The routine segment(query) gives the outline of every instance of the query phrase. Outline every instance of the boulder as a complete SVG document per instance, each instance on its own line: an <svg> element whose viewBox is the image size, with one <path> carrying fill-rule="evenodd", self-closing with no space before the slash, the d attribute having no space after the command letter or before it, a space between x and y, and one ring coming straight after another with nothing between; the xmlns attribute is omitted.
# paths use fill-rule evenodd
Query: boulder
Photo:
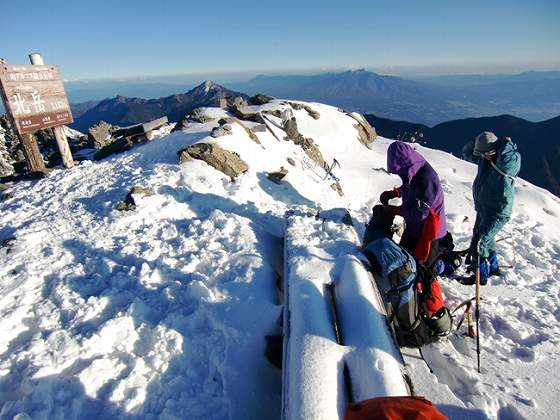
<svg viewBox="0 0 560 420"><path fill-rule="evenodd" d="M236 96L233 101L233 105L237 107L246 107L248 104L246 100L242 97L240 96Z"/></svg>
<svg viewBox="0 0 560 420"><path fill-rule="evenodd" d="M290 157L288 157L287 160L290 165L295 166L296 166L296 164L295 160Z"/></svg>
<svg viewBox="0 0 560 420"><path fill-rule="evenodd" d="M211 137L216 138L221 137L227 135L232 135L232 126L229 124L225 124L225 125L217 127L214 128L211 133Z"/></svg>
<svg viewBox="0 0 560 420"><path fill-rule="evenodd" d="M199 123L205 123L210 122L215 120L216 118L207 114L205 108L196 108L186 115L176 124L172 130L172 132L179 131L187 128L188 124L192 122Z"/></svg>
<svg viewBox="0 0 560 420"><path fill-rule="evenodd" d="M219 145L211 143L196 143L184 149L179 151L180 161L183 162L192 159L202 160L212 167L228 176L233 180L238 176L248 170L248 166L240 157L237 153L226 150L220 147Z"/></svg>
<svg viewBox="0 0 560 420"><path fill-rule="evenodd" d="M88 139L91 147L98 149L102 149L114 141L112 134L118 127L116 127L104 121L100 121L100 122L92 126L88 130Z"/></svg>
<svg viewBox="0 0 560 420"><path fill-rule="evenodd" d="M256 94L256 95L250 98L249 97L248 103L251 105L262 105L268 103L274 99L274 98L271 97L263 94Z"/></svg>
<svg viewBox="0 0 560 420"><path fill-rule="evenodd" d="M235 116L237 118L240 120L250 121L260 123L262 124L265 123L262 117L258 112L254 112L235 105L230 105L229 109Z"/></svg>
<svg viewBox="0 0 560 420"><path fill-rule="evenodd" d="M137 204L134 199L134 196L150 196L155 194L154 190L149 187L135 186L129 192L123 201L120 202L117 207L117 210L122 211L131 211L136 209Z"/></svg>
<svg viewBox="0 0 560 420"><path fill-rule="evenodd" d="M357 113L347 113L347 115L356 120L357 124L354 125L358 133L358 140L365 146L371 149L373 141L375 140L377 136L375 128L371 126L363 116Z"/></svg>
<svg viewBox="0 0 560 420"><path fill-rule="evenodd" d="M111 155L121 153L130 149L131 149L134 143L133 143L132 139L127 137L128 138L124 138L118 139L110 143L94 154L93 160L100 160L105 158Z"/></svg>
<svg viewBox="0 0 560 420"><path fill-rule="evenodd" d="M268 179L277 184L281 184L283 178L287 175L288 171L288 170L281 166L280 170L268 173L267 176Z"/></svg>
<svg viewBox="0 0 560 420"><path fill-rule="evenodd" d="M344 196L342 188L339 182L336 182L330 185L332 186L329 186L341 196Z"/></svg>

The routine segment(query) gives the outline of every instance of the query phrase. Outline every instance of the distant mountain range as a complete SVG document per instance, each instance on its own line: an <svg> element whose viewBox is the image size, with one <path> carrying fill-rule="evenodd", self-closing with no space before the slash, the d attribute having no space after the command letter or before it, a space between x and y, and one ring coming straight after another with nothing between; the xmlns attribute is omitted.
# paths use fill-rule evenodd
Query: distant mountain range
<svg viewBox="0 0 560 420"><path fill-rule="evenodd" d="M464 144L473 139L482 131L491 131L500 136L509 136L518 145L522 158L522 162L520 176L525 179L537 185L547 189L556 195L560 197L560 116L539 123L535 123L509 115L489 117L460 119L439 124L431 128L421 124L410 123L405 121L394 121L372 115L365 115L366 119L375 127L378 134L385 137L406 140L410 140L413 136L421 143L429 147L446 151L461 158L461 150Z"/></svg>
<svg viewBox="0 0 560 420"><path fill-rule="evenodd" d="M505 114L511 114L535 121L543 120L560 114L560 72L528 72L517 75L487 76L444 76L409 80L393 76L384 76L364 70L339 72L305 76L259 76L246 82L230 84L231 88L250 94L262 93L282 98L289 98L326 103L362 113L371 113L391 119L415 121L431 126L442 122L461 118Z"/></svg>
<svg viewBox="0 0 560 420"><path fill-rule="evenodd" d="M102 120L115 125L126 126L149 121L166 115L170 122L177 122L195 108L206 106L218 106L221 98L231 102L236 96L248 97L241 93L229 90L210 81L206 81L186 93L177 94L157 99L147 99L118 96L100 101L92 101L86 104L73 104L72 108L75 120L71 127L84 132L92 125Z"/></svg>
<svg viewBox="0 0 560 420"><path fill-rule="evenodd" d="M231 90L212 82L207 81L187 92L156 99L144 99L119 96L109 99L72 105L76 122L71 127L84 132L93 124L101 120L120 126L135 124L167 115L171 122L177 121L198 106L217 106L223 97L230 102L237 96L248 97L244 94L263 93L278 97L327 103L363 113L381 135L391 138L409 139L416 132L424 134L421 140L431 147L447 151L459 156L462 145L482 131L489 130L500 136L511 136L517 143L524 159L520 176L560 196L560 116L536 123L510 115L474 118L462 117L490 113L497 109L510 109L525 110L521 114L556 116L560 114L560 72L526 73L514 76L460 76L438 77L414 81L391 76L382 76L363 70L338 73L328 73L312 76L259 76L247 82L233 84Z"/></svg>
<svg viewBox="0 0 560 420"><path fill-rule="evenodd" d="M385 76L364 70L304 75L259 76L248 81L227 83L227 87L233 92L243 92L250 95L262 93L277 97L321 102L364 114L371 113L388 119L413 121L430 126L446 121L474 117L509 114L532 121L540 121L560 115L560 72L528 72L516 75L472 75L417 77L413 80L392 76ZM179 80L161 79L166 83L158 83L159 78L145 81L102 81L85 83L69 82L69 98L86 98L92 94L92 87L99 87L94 92L101 93L119 92L114 99L96 100L83 103L71 103L75 118L80 121L74 126L81 129L95 118L85 120L82 115L91 108L102 104L106 109L112 100L116 109L123 110L123 101L133 109L132 113L139 117L144 111L149 115L162 114L158 110L170 108L168 98L176 98L178 107L189 102L189 98L181 99L176 95L170 95L160 99L142 99L156 96L157 91L166 95L174 86L179 90ZM167 103L158 106L157 101Z"/></svg>

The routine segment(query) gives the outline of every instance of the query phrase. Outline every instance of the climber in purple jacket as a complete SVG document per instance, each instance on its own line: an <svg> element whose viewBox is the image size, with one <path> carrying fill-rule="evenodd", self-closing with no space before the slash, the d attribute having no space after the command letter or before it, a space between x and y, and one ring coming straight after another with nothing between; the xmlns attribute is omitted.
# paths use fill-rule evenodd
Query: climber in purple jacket
<svg viewBox="0 0 560 420"><path fill-rule="evenodd" d="M444 203L444 195L439 176L429 163L408 143L396 141L389 146L387 153L387 168L389 173L399 175L402 181L402 186L382 193L379 200L386 207L391 198L402 197L402 205L398 207L388 206L394 214L399 214L405 219L406 225L400 244L407 249L421 262L430 268L439 256L438 246L440 239L447 235Z"/></svg>

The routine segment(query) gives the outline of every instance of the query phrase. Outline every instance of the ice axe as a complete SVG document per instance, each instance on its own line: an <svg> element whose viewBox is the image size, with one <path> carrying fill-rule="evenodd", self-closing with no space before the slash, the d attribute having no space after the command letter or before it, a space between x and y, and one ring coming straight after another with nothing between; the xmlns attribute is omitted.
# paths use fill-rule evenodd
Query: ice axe
<svg viewBox="0 0 560 420"><path fill-rule="evenodd" d="M478 239L476 247L476 267L475 282L476 286L475 301L475 308L476 330L477 352L477 368L479 374L481 371L480 348L480 335L479 331L480 313L480 243L480 239Z"/></svg>
<svg viewBox="0 0 560 420"><path fill-rule="evenodd" d="M460 309L460 308L465 307L464 312L456 326L456 329L458 332L465 318L467 319L467 331L464 335L469 336L467 337L473 338L476 336L474 322L472 316L472 302L477 298L473 297L462 302L453 310L452 315Z"/></svg>

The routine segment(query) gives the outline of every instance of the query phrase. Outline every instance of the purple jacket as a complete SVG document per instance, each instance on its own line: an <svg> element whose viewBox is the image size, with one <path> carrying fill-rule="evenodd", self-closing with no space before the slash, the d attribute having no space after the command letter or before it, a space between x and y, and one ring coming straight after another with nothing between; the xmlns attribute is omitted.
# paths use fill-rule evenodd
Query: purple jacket
<svg viewBox="0 0 560 420"><path fill-rule="evenodd" d="M433 209L440 218L439 231L437 235L437 239L441 238L447 234L444 203L444 195L438 174L422 156L407 143L396 141L389 146L387 153L387 168L389 173L400 175L403 184L400 189L402 200L400 211L401 216L405 219L407 235L417 240L421 237L423 222L429 213L429 208Z"/></svg>

